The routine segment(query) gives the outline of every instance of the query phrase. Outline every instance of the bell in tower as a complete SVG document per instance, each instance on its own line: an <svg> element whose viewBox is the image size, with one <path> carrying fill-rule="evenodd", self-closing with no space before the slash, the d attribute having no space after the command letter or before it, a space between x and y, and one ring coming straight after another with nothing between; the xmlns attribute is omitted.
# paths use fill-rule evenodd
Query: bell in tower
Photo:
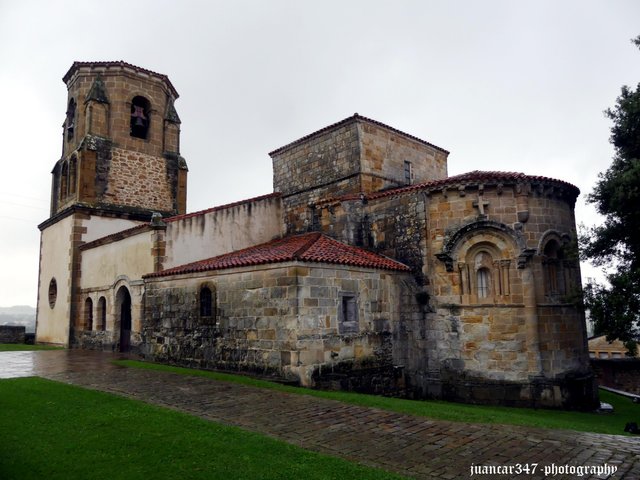
<svg viewBox="0 0 640 480"><path fill-rule="evenodd" d="M149 111L148 102L144 97L136 96L132 101L131 107L130 130L130 135L137 138L145 139L147 138L149 123Z"/></svg>

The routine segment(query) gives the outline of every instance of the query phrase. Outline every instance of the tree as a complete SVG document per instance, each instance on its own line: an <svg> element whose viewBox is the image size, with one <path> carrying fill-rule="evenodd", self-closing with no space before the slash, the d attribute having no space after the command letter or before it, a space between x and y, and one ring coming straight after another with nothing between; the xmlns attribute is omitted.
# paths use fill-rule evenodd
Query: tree
<svg viewBox="0 0 640 480"><path fill-rule="evenodd" d="M596 265L613 267L613 271L607 274L608 286L589 284L585 290L585 306L589 309L595 324L596 333L606 334L608 340L618 339L624 342L630 352L635 352L640 335L640 83L635 90L623 85L615 107L604 112L613 122L610 140L615 150L612 164L606 172L601 173L592 193L588 196L587 201L595 205L598 212L605 217L604 223L588 230L581 238L583 258L591 260ZM631 41L640 48L640 36Z"/></svg>

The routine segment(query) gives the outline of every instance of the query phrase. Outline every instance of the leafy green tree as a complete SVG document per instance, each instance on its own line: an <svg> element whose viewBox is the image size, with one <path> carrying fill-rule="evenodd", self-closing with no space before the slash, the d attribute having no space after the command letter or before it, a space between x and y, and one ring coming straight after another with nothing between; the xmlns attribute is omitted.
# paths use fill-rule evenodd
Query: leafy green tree
<svg viewBox="0 0 640 480"><path fill-rule="evenodd" d="M597 265L612 267L612 272L607 275L609 286L597 285L588 285L585 291L585 304L594 320L596 333L606 334L608 340L618 339L624 342L630 352L635 352L640 335L640 83L635 90L623 85L615 107L604 112L613 122L610 140L615 150L612 164L606 172L600 174L599 179L588 199L605 219L603 224L590 229L581 237L582 256ZM640 36L631 41L640 48Z"/></svg>

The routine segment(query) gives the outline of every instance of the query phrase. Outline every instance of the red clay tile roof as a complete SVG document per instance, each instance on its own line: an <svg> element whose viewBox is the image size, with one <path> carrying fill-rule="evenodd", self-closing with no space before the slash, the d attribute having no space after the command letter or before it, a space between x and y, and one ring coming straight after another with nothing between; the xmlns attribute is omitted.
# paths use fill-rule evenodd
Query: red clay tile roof
<svg viewBox="0 0 640 480"><path fill-rule="evenodd" d="M230 208L241 205L255 202L271 198L277 198L282 195L278 192L272 193L239 201L231 203L213 207L203 210L174 216L162 219L166 223L174 222L188 218L202 215L216 211L225 209Z"/></svg>
<svg viewBox="0 0 640 480"><path fill-rule="evenodd" d="M389 258L355 247L337 241L319 233L308 233L275 240L259 245L200 261L145 275L143 278L148 278L208 271L247 266L294 261L337 264L377 269L401 271L409 271L409 267Z"/></svg>
<svg viewBox="0 0 640 480"><path fill-rule="evenodd" d="M101 67L108 68L113 67L128 68L138 72L148 74L164 81L173 93L175 100L180 96L172 84L167 75L162 74L119 60L121 61L97 61L87 62L75 61L63 78L65 85L78 68L85 67Z"/></svg>
<svg viewBox="0 0 640 480"><path fill-rule="evenodd" d="M544 183L553 184L565 188L577 197L580 191L577 187L567 182L544 176L534 176L516 172L486 171L473 171L437 180L401 187L391 189L364 195L356 194L352 194L325 199L319 202L318 205L334 203L341 201L355 200L359 198L366 200L373 200L390 196L400 195L404 193L420 190L429 191L437 191L449 186L462 186L482 184L489 185L494 184L537 183Z"/></svg>
<svg viewBox="0 0 640 480"><path fill-rule="evenodd" d="M299 144L313 137L340 127L348 123L356 121L361 121L375 125L386 129L410 139L431 147L448 154L448 151L419 138L394 128L383 123L360 115L356 112L354 115L309 134L304 136L269 153L270 156L274 155Z"/></svg>

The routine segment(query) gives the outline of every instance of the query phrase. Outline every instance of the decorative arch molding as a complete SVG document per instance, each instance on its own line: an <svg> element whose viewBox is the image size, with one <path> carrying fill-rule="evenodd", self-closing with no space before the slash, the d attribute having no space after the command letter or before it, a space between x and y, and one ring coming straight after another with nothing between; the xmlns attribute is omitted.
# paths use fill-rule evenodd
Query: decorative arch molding
<svg viewBox="0 0 640 480"><path fill-rule="evenodd" d="M521 269L525 267L528 260L536 253L536 249L530 249L526 247L526 242L522 234L521 230L514 229L504 224L490 220L477 220L467 224L446 235L443 248L441 252L435 255L438 259L444 263L447 271L454 272L454 263L460 246L469 238L481 232L492 233L498 237L511 242L517 255L517 268Z"/></svg>
<svg viewBox="0 0 640 480"><path fill-rule="evenodd" d="M556 240L560 246L568 245L571 241L571 236L567 233L563 233L556 230L551 229L546 231L542 234L538 243L536 254L539 255L544 255L544 250L547 244L551 240Z"/></svg>
<svg viewBox="0 0 640 480"><path fill-rule="evenodd" d="M121 286L125 286L130 292L131 288L131 282L128 276L124 275L118 275L112 285L112 288L115 294L118 290L119 290Z"/></svg>

